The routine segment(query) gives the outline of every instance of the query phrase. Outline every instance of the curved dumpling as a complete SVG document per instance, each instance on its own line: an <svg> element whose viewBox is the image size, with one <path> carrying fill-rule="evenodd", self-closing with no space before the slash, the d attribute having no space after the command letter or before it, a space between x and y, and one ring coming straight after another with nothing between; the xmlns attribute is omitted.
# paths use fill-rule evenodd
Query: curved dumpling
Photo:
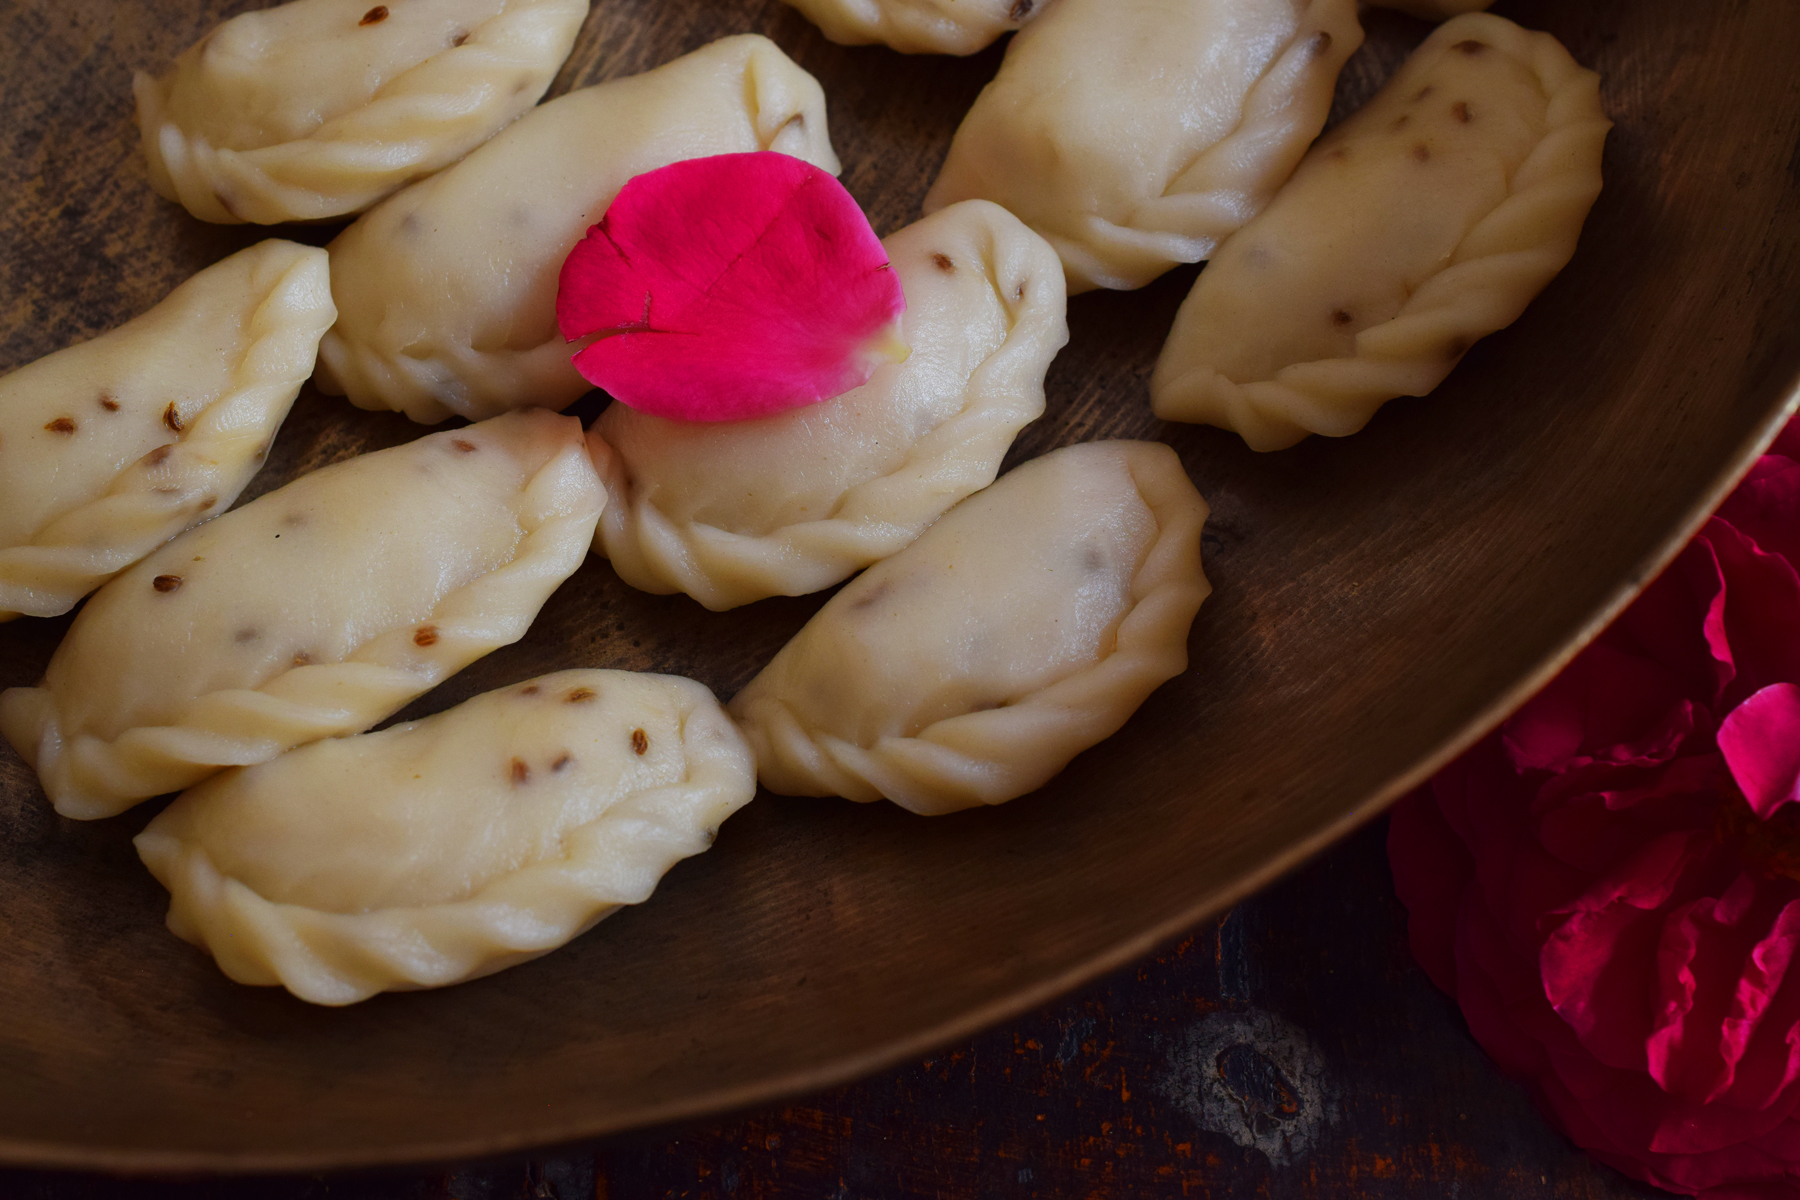
<svg viewBox="0 0 1800 1200"><path fill-rule="evenodd" d="M454 413L476 419L528 404L561 409L589 390L556 326L555 299L562 262L624 184L636 175L685 158L761 150L782 151L836 173L821 88L765 37L742 35L724 39L646 73L581 89L545 104L452 168L393 197L355 223L329 245L339 320L322 342L318 386L365 408L396 408L418 421L435 422Z"/></svg>
<svg viewBox="0 0 1800 1200"><path fill-rule="evenodd" d="M1096 287L1138 288L1178 263L1198 261L1266 204L1324 125L1340 67L1363 39L1353 0L1059 0L1013 39L997 77L984 89L957 131L947 159L925 202L925 212L974 196L998 201L1046 237L1063 257L1071 294Z"/></svg>
<svg viewBox="0 0 1800 1200"><path fill-rule="evenodd" d="M149 311L97 338L52 354L0 378L0 619L64 614L78 599L188 526L230 506L254 475L313 365L320 338L334 318L324 251L271 239L236 254L190 278Z"/></svg>
<svg viewBox="0 0 1800 1200"><path fill-rule="evenodd" d="M883 797L927 815L1005 801L1041 786L1079 752L1116 732L1153 689L1185 669L1187 632L1209 587L1201 571L1199 538L1207 510L1172 449L1158 442L1100 442L1071 446L1028 462L948 513L907 549L871 568L833 597L729 706L755 749L761 781L774 792L871 800Z"/></svg>
<svg viewBox="0 0 1800 1200"><path fill-rule="evenodd" d="M1360 430L1387 399L1430 393L1476 340L1511 323L1572 256L1583 221L1601 188L1601 149L1609 124L1600 107L1597 75L1578 66L1556 39L1487 14L1470 14L1440 25L1367 105L1317 144L1270 207L1219 250L1182 306L1151 380L1153 408L1162 419L1209 423L1239 432L1254 450L1284 449L1311 433L1342 437Z"/></svg>
<svg viewBox="0 0 1800 1200"><path fill-rule="evenodd" d="M141 858L172 895L167 923L176 934L209 950L229 977L246 984L281 984L303 1000L346 1005L381 991L446 985L503 969L564 944L622 905L643 902L675 862L708 849L722 822L755 795L754 768L748 746L705 687L689 679L617 671L570 670L478 696L444 713L370 734L313 743L262 765L218 775L182 795L135 839Z"/></svg>
<svg viewBox="0 0 1800 1200"><path fill-rule="evenodd" d="M714 423L676 422L613 403L590 431L589 444L610 496L594 543L628 584L652 592L682 591L716 611L772 595L801 595L824 588L901 549L961 498L991 483L1016 433L1045 409L1044 374L1067 337L1063 280L1055 254L1043 241L997 205L978 201L954 206L890 236L885 245L908 298L901 337L913 349L905 363L883 365L866 385L831 401L754 420Z"/></svg>
<svg viewBox="0 0 1800 1200"><path fill-rule="evenodd" d="M35 769L59 814L82 819L111 816L147 797L189 786L224 766L263 762L299 744L367 729L480 656L520 638L547 597L584 558L604 498L574 419L537 412L514 414L325 467L181 536L94 594L56 651L39 686L0 692L0 730Z"/></svg>
<svg viewBox="0 0 1800 1200"><path fill-rule="evenodd" d="M178 58L165 76L134 75L139 121L152 187L203 220L225 223L319 220L361 211L403 185L454 162L535 105L568 55L588 10L588 0L439 0L371 6L366 0L295 0L228 19Z"/></svg>
<svg viewBox="0 0 1800 1200"><path fill-rule="evenodd" d="M1050 0L789 0L833 42L849 45L882 43L899 52L968 55L980 51L1008 31L1019 28Z"/></svg>

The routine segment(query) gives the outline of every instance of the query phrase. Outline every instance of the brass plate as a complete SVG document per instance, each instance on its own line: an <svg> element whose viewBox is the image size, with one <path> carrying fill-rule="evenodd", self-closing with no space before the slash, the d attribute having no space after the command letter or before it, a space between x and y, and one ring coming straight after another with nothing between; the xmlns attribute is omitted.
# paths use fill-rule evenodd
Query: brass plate
<svg viewBox="0 0 1800 1200"><path fill-rule="evenodd" d="M232 982L162 927L165 898L128 846L154 806L89 825L58 820L10 749L0 756L0 1162L145 1170L306 1169L464 1157L557 1143L811 1090L917 1055L1131 960L1284 871L1381 809L1530 692L1679 547L1781 421L1800 375L1800 7L1786 0L1500 0L1499 13L1555 34L1607 80L1606 186L1572 265L1513 327L1480 343L1432 398L1391 403L1362 435L1259 457L1228 434L1152 421L1144 381L1193 269L1134 294L1089 294L1071 305L1072 344L1051 370L1049 414L1022 437L1013 461L1074 440L1143 435L1172 442L1213 507L1206 566L1217 588L1192 633L1192 669L1042 792L996 810L926 821L887 806L763 797L728 824L715 850L676 868L653 899L544 959L468 985L328 1011ZM262 234L199 224L149 192L130 112L129 68L161 66L243 2L17 0L0 8L0 65L10 117L0 128L0 264L7 306L0 369L106 330L158 300L174 283ZM558 88L637 71L734 31L766 32L825 83L846 181L884 233L910 220L961 114L999 62L997 50L962 61L831 46L776 0L600 0ZM583 664L692 674L728 697L804 622L820 598L763 602L725 615L629 590L593 559L556 594L525 642L486 658L416 706L413 716L542 671ZM420 427L306 393L251 494L329 461L417 436ZM1370 44L1344 76L1342 101L1364 98L1426 27L1369 9ZM68 622L22 620L0 628L0 685L33 683Z"/></svg>

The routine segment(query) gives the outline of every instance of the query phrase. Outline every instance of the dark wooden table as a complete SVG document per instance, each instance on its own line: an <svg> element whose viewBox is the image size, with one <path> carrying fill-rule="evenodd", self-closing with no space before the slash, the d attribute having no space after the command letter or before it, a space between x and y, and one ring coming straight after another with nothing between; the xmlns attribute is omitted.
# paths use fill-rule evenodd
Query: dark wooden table
<svg viewBox="0 0 1800 1200"><path fill-rule="evenodd" d="M1383 820L1164 952L1014 1023L882 1076L775 1108L608 1140L527 1160L391 1174L242 1180L127 1180L28 1172L0 1172L0 1197L13 1200L635 1200L642 1198L868 1200L987 1198L1338 1197L1481 1200L1663 1196L1587 1159L1540 1119L1522 1088L1500 1076L1472 1041L1453 1002L1431 986L1406 947L1404 911L1391 891Z"/></svg>

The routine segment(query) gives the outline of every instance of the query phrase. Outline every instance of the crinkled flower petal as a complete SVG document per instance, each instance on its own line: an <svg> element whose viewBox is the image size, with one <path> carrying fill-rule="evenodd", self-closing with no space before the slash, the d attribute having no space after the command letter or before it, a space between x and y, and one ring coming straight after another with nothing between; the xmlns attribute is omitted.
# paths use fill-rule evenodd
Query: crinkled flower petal
<svg viewBox="0 0 1800 1200"><path fill-rule="evenodd" d="M1721 724L1716 740L1734 779L1758 817L1769 818L1781 805L1800 799L1800 685L1782 681L1759 690L1730 712Z"/></svg>
<svg viewBox="0 0 1800 1200"><path fill-rule="evenodd" d="M558 327L569 342L596 337L573 357L580 374L629 406L676 420L710 421L752 418L835 397L866 383L878 365L906 357L897 331L905 300L885 251L854 199L826 171L774 151L683 160L632 179L619 193L602 219L570 253L561 270L557 306Z"/></svg>
<svg viewBox="0 0 1800 1200"><path fill-rule="evenodd" d="M1389 850L1418 958L1460 1000L1471 1031L1505 1071L1526 1081L1551 1117L1595 1156L1642 1180L1712 1200L1769 1200L1800 1195L1800 804L1800 704L1800 426L1792 424L1719 513L1626 612L1537 697L1394 812Z"/></svg>

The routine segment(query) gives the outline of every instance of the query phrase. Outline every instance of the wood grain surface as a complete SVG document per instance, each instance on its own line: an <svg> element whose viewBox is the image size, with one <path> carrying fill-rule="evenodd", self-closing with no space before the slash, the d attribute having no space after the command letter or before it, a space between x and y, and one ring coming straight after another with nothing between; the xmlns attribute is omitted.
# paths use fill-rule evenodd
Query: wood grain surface
<svg viewBox="0 0 1800 1200"><path fill-rule="evenodd" d="M0 749L0 1161L161 1171L306 1169L469 1158L584 1138L801 1094L927 1054L1151 951L1346 833L1518 699L1683 541L1786 411L1800 367L1800 82L1792 70L1800 7L1782 0L1501 0L1496 11L1556 35L1605 78L1607 183L1573 263L1513 327L1478 344L1434 396L1391 403L1361 435L1259 457L1219 430L1162 425L1149 417L1144 381L1194 268L1133 294L1087 294L1070 305L1073 342L1050 371L1048 414L1020 438L1012 462L1067 442L1122 435L1168 440L1214 508L1204 545L1215 588L1190 639L1191 669L1040 793L996 810L922 821L891 806L763 797L727 826L713 852L677 867L654 898L541 961L445 992L385 996L343 1012L311 1008L277 991L237 987L161 927L164 898L128 845L155 806L91 825L55 818L19 759ZM0 71L11 105L0 131L0 370L112 327L260 231L204 226L149 192L130 114L129 69L161 66L245 0L5 0L0 5ZM777 0L599 0L558 89L640 70L729 32L763 31L824 82L846 182L884 234L910 221L961 114L998 62L998 50L961 61L834 47ZM551 599L527 639L481 661L401 715L416 716L519 678L568 666L651 668L694 676L728 697L803 623L822 598L762 602L727 614L631 591L593 559ZM418 436L404 417L363 413L306 391L246 499L327 462ZM1342 80L1339 111L1370 93L1426 26L1368 9L1369 43ZM0 686L35 682L68 620L0 626Z"/></svg>
<svg viewBox="0 0 1800 1200"><path fill-rule="evenodd" d="M1198 929L1170 949L995 1030L852 1086L722 1119L636 1133L547 1155L406 1172L228 1180L158 1181L0 1171L0 1194L11 1200L1065 1200L1339 1200L1636 1200L1663 1195L1590 1160L1547 1126L1519 1086L1503 1078L1473 1043L1453 1002L1431 985L1405 945L1405 912L1393 895L1385 855L1385 822L1376 822L1284 881ZM1207 1112L1186 1071L1196 1040L1207 1043L1232 1106ZM1274 1157L1255 1144L1256 1134L1307 1128L1305 1144ZM1281 1042L1303 1044L1323 1066L1316 1077L1296 1080Z"/></svg>

